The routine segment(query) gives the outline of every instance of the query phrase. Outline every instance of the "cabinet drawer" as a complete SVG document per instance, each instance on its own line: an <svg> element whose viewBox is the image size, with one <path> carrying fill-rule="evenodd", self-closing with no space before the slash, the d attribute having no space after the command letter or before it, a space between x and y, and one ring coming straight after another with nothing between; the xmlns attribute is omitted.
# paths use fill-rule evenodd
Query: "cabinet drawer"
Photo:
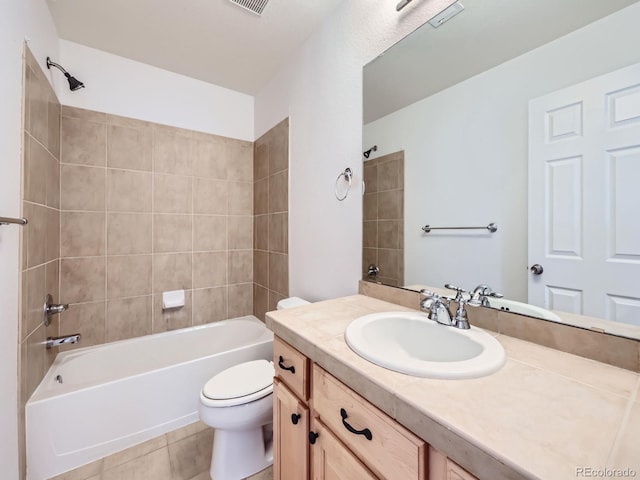
<svg viewBox="0 0 640 480"><path fill-rule="evenodd" d="M274 337L274 347L273 345L274 359L275 375L285 383L297 396L303 400L308 400L308 395L309 363L307 358L298 351L277 337Z"/></svg>
<svg viewBox="0 0 640 480"><path fill-rule="evenodd" d="M313 390L312 394L313 408L324 424L375 473L382 478L390 480L406 480L411 479L422 480L426 479L426 443L419 438L316 365L313 366Z"/></svg>

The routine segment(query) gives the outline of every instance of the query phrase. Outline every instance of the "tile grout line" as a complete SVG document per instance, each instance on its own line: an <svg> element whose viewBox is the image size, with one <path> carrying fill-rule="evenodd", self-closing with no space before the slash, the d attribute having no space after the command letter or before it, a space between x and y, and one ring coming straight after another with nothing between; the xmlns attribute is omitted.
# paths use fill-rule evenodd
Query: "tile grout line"
<svg viewBox="0 0 640 480"><path fill-rule="evenodd" d="M196 179L195 176L191 178L191 253L191 283L190 288L192 293L191 296L191 309L189 323L190 326L194 326L195 322L195 304L196 306L195 293L194 253L195 245L195 219L194 215L195 209L195 201ZM193 174L193 161L198 152L197 143L190 142L189 153L192 155L191 160L191 171Z"/></svg>
<svg viewBox="0 0 640 480"><path fill-rule="evenodd" d="M151 179L151 237L150 239L151 263L151 321L150 330L152 334L155 326L153 326L156 313L155 309L156 309L154 298L155 286L155 218L155 191L156 157L156 128L151 127ZM162 303L162 293L160 300Z"/></svg>
<svg viewBox="0 0 640 480"><path fill-rule="evenodd" d="M107 344L108 338L108 326L109 324L108 317L108 264L107 260L108 254L108 216L107 212L108 208L108 191L107 193L108 185L108 158L109 152L108 131L106 121L104 125L105 143L105 156L104 160L105 164L104 187L104 244L104 262L105 274L104 297L104 327L103 342Z"/></svg>

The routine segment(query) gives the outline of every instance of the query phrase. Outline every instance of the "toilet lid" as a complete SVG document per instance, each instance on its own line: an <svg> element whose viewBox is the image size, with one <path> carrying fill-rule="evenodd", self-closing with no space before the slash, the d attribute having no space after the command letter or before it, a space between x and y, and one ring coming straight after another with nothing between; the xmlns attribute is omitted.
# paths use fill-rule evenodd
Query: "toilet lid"
<svg viewBox="0 0 640 480"><path fill-rule="evenodd" d="M269 394L272 388L274 373L275 373L273 363L266 360L256 360L239 364L229 368L217 374L206 383L202 391L203 395L208 399L217 400L240 399L238 398L250 396L254 397L257 392L264 393L262 396Z"/></svg>

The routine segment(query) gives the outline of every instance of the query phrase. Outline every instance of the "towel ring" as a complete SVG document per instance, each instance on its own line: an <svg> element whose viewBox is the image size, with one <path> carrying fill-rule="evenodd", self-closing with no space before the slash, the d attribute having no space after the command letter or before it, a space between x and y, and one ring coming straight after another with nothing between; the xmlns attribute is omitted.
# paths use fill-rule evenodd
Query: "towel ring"
<svg viewBox="0 0 640 480"><path fill-rule="evenodd" d="M347 198L352 184L352 180L353 174L350 168L347 167L344 171L339 174L336 180L335 185L334 192L336 197L338 201L342 201ZM348 185L345 192L343 196L340 196L338 192L338 183L343 176L348 183Z"/></svg>

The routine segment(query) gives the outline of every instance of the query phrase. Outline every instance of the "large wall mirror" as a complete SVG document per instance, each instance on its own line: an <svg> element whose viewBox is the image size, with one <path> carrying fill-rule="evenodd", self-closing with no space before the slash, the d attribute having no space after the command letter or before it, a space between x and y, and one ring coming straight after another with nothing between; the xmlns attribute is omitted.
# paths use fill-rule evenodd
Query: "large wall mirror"
<svg viewBox="0 0 640 480"><path fill-rule="evenodd" d="M364 118L363 137L365 192L363 199L363 277L369 280L368 265L378 266L377 281L400 287L457 285L469 289L485 283L511 300L534 306L524 314L545 317L547 309L598 318L597 328L616 334L640 339L640 47L640 1L628 0L460 0L465 9L437 28L427 23L364 67ZM482 227L467 230L432 227ZM495 233L485 227L496 224Z"/></svg>

